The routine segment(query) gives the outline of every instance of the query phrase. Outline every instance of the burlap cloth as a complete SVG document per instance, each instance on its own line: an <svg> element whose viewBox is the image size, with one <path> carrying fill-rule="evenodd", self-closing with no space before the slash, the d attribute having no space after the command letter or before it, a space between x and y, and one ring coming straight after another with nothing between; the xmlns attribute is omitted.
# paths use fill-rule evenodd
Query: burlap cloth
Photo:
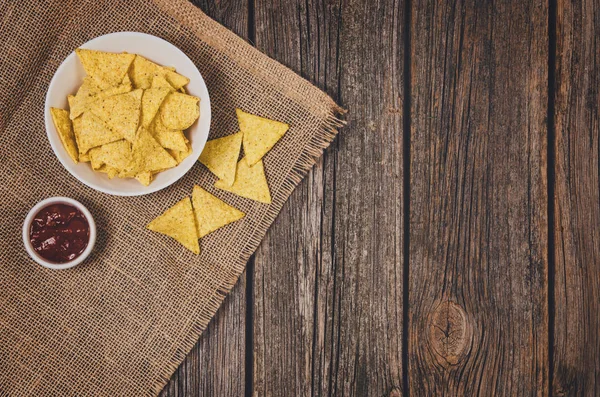
<svg viewBox="0 0 600 397"><path fill-rule="evenodd" d="M328 96L277 62L269 58L183 0L80 0L74 1L0 0L0 304L0 396L141 396L158 394L205 328L296 185L334 137L341 123L335 116L340 110ZM43 119L44 98L52 75L65 57L81 44L97 36L116 31L142 31L161 37L182 49L198 67L207 84L212 104L211 138L238 132L235 107L291 124L289 132L266 157L265 167L273 198L271 206L257 203L212 188L215 178L199 163L173 187L148 196L129 198L109 196L86 187L69 174L57 160L47 140ZM93 212L99 230L97 245L89 261L68 271L50 271L34 263L25 252L21 238L21 225L29 209L42 198L64 194L82 202ZM196 183L248 213L244 219L201 239L201 255L196 257L173 240L145 229L147 223L190 192Z"/></svg>

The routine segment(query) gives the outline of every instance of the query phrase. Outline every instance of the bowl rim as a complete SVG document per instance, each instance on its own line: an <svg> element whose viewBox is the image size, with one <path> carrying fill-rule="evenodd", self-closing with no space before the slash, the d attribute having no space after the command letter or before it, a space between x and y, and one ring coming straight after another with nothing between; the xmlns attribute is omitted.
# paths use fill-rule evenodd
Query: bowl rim
<svg viewBox="0 0 600 397"><path fill-rule="evenodd" d="M94 248L97 234L95 221L90 211L82 204L78 201L68 197L57 196L55 197L50 197L40 201L30 209L23 223L22 234L23 242L28 255L37 263L44 267L56 270L68 269L76 266L86 260ZM57 263L49 261L37 254L33 248L29 236L30 227L34 217L41 209L53 204L68 204L73 206L82 212L88 221L89 229L89 240L86 249L77 257L71 261L64 263Z"/></svg>
<svg viewBox="0 0 600 397"><path fill-rule="evenodd" d="M57 145L50 137L51 133L56 133L50 112L50 94L55 87L59 85L58 80L59 71L76 56L74 49L61 63L55 71L49 84L46 93L44 105L44 117L46 133L49 142L54 154L62 165L76 180L93 189L109 195L128 197L141 196L154 193L170 186L179 180L192 169L197 161L191 161L185 167L180 174L170 180L166 183L162 185L156 183L145 186L140 185L140 190L130 192L113 190L99 185L78 176L65 162L72 159L64 159L59 156ZM210 98L210 94L203 77L193 61L180 49L176 46L168 41L156 36L146 33L131 31L121 31L101 35L89 40L77 48L86 48L93 43L107 38L112 36L121 37L125 36L136 37L140 37L154 41L158 41L170 47L181 55L193 65L198 74L198 82L206 94L206 98L200 98L205 104L207 111L201 112L201 117L206 121L202 121L209 127L205 138L199 147L198 156L195 156L193 149L191 156L198 157L204 148L209 136L212 119L212 111ZM177 168L182 166L183 162L174 167ZM143 53L138 55L146 56Z"/></svg>

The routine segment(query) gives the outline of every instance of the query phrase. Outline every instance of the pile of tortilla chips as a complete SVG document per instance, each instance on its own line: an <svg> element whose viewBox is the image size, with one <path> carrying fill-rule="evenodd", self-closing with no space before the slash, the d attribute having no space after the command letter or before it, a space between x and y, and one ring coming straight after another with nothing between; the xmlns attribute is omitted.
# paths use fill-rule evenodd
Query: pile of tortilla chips
<svg viewBox="0 0 600 397"><path fill-rule="evenodd" d="M240 132L224 137L212 140L207 142L198 160L220 179L214 184L217 188L231 192L239 196L264 203L271 204L270 192L264 170L262 159L284 135L289 128L288 124L254 115L238 109L236 109ZM243 145L244 157L238 160Z"/></svg>
<svg viewBox="0 0 600 397"><path fill-rule="evenodd" d="M249 199L268 204L272 202L262 159L284 135L290 126L286 124L247 113L237 109L240 132L208 142L198 160L220 179L215 183L215 187ZM242 218L245 214L199 187L195 185L191 202L188 196L149 223L148 229L170 236L197 255L200 251L198 239L218 229ZM243 145L244 157L238 161Z"/></svg>
<svg viewBox="0 0 600 397"><path fill-rule="evenodd" d="M51 108L51 113L60 138L67 152L74 162L89 162L94 170L106 173L108 177L135 178L144 185L149 185L156 173L176 166L193 151L185 132L199 117L199 98L186 94L184 87L190 79L177 73L174 69L156 64L139 55L124 53L110 53L77 48L76 53L87 75L76 94L68 96L69 110Z"/></svg>

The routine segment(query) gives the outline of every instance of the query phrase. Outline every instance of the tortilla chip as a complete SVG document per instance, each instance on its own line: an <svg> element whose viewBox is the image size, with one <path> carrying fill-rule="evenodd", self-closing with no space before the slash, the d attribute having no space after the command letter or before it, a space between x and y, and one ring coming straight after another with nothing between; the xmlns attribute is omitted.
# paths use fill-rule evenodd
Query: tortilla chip
<svg viewBox="0 0 600 397"><path fill-rule="evenodd" d="M272 203L268 185L264 171L263 162L259 160L254 166L249 166L245 157L238 162L235 181L232 186L228 186L226 182L222 180L218 180L214 186L218 188L235 194L242 197L268 204Z"/></svg>
<svg viewBox="0 0 600 397"><path fill-rule="evenodd" d="M171 92L175 91L175 90L162 74L158 74L160 75L155 75L152 80L151 87L152 88L165 88L169 90Z"/></svg>
<svg viewBox="0 0 600 397"><path fill-rule="evenodd" d="M187 93L184 87L180 87L178 91L184 94L188 94Z"/></svg>
<svg viewBox="0 0 600 397"><path fill-rule="evenodd" d="M80 143L80 139L81 125L82 118L81 116L76 118L71 121L76 143L79 151L79 161L81 162L84 160L81 160L82 154L80 151L80 147L81 147Z"/></svg>
<svg viewBox="0 0 600 397"><path fill-rule="evenodd" d="M172 86L177 90L181 89L182 88L190 82L189 78L175 72L176 71L169 70L165 68L165 77L168 82Z"/></svg>
<svg viewBox="0 0 600 397"><path fill-rule="evenodd" d="M111 96L130 92L132 88L131 83L126 74L122 84L102 90L91 77L87 76L74 97L69 95L70 118L74 119L79 116L84 112L88 110L90 106L93 102L107 98Z"/></svg>
<svg viewBox="0 0 600 397"><path fill-rule="evenodd" d="M200 249L198 239L197 229L195 223L195 218L190 198L186 197L148 224L147 229L158 232L173 238L195 254L200 254Z"/></svg>
<svg viewBox="0 0 600 397"><path fill-rule="evenodd" d="M90 149L89 151L89 155L92 168L96 170L100 169L104 165L106 165L117 170L120 172L131 167L132 158L132 152L130 143L128 141L121 139L121 140Z"/></svg>
<svg viewBox="0 0 600 397"><path fill-rule="evenodd" d="M167 96L163 102L160 109L161 120L166 127L173 130L184 130L190 127L199 117L199 98L178 92L174 92Z"/></svg>
<svg viewBox="0 0 600 397"><path fill-rule="evenodd" d="M98 168L94 170L96 171L106 173L109 179L113 179L114 177L118 175L119 171L116 169L112 167L105 165L103 165Z"/></svg>
<svg viewBox="0 0 600 397"><path fill-rule="evenodd" d="M160 106L167 95L169 94L170 90L163 88L151 88L143 91L141 110L141 122L143 127L148 127L154 119L157 113Z"/></svg>
<svg viewBox="0 0 600 397"><path fill-rule="evenodd" d="M192 198L197 230L199 239L226 225L240 219L246 215L243 212L227 204L218 198L198 186L194 186Z"/></svg>
<svg viewBox="0 0 600 397"><path fill-rule="evenodd" d="M50 110L57 132L66 151L75 163L78 163L78 150L76 141L68 111L63 109L55 108L51 108Z"/></svg>
<svg viewBox="0 0 600 397"><path fill-rule="evenodd" d="M244 133L243 142L244 152L250 165L256 164L283 136L289 128L288 124L283 123L247 113L239 109L236 109L240 130Z"/></svg>
<svg viewBox="0 0 600 397"><path fill-rule="evenodd" d="M162 124L161 119L157 117L155 119L151 129L151 132L160 145L166 149L169 149L183 152L187 151L187 145L188 141L184 134L182 130L171 130L167 128Z"/></svg>
<svg viewBox="0 0 600 397"><path fill-rule="evenodd" d="M209 141L205 145L204 149L199 158L199 162L203 164L214 174L230 186L234 183L238 159L241 148L243 133L238 131L238 133Z"/></svg>
<svg viewBox="0 0 600 397"><path fill-rule="evenodd" d="M85 154L92 148L123 139L123 135L108 128L104 122L91 112L87 112L75 120L81 120L78 126L78 132L76 135L80 154Z"/></svg>
<svg viewBox="0 0 600 397"><path fill-rule="evenodd" d="M135 179L139 181L142 185L147 186L150 184L154 177L152 173L145 171L147 172L143 172L135 176Z"/></svg>
<svg viewBox="0 0 600 397"><path fill-rule="evenodd" d="M153 62L137 54L131 65L130 74L131 79L135 88L141 88L146 89L151 88L153 80L155 76L163 76L175 90L189 83L189 79L175 72L173 68L164 67Z"/></svg>
<svg viewBox="0 0 600 397"><path fill-rule="evenodd" d="M125 53L113 53L82 49L76 49L75 51L80 60L87 75L92 77L100 88L105 89L114 86L119 85L122 81L136 55Z"/></svg>
<svg viewBox="0 0 600 397"><path fill-rule="evenodd" d="M82 162L90 162L89 152L85 154L80 154L79 157L79 161Z"/></svg>
<svg viewBox="0 0 600 397"><path fill-rule="evenodd" d="M142 90L135 90L130 92L113 96L94 102L90 107L90 111L100 118L113 131L120 134L130 142L134 141L140 118L141 106Z"/></svg>
<svg viewBox="0 0 600 397"><path fill-rule="evenodd" d="M164 170L176 166L177 164L176 160L154 139L147 129L140 127L135 141L133 145L134 175L136 175L144 171L153 172Z"/></svg>
<svg viewBox="0 0 600 397"><path fill-rule="evenodd" d="M176 160L178 164L182 162L187 157L192 154L193 150L189 142L186 145L187 147L185 151L178 151L167 149L167 150L172 157Z"/></svg>

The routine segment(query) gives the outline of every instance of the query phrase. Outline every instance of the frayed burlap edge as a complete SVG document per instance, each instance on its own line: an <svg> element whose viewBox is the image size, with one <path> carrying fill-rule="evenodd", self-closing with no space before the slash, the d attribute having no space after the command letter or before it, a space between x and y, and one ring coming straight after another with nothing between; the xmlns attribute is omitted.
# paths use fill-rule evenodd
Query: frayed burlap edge
<svg viewBox="0 0 600 397"><path fill-rule="evenodd" d="M314 135L298 156L293 167L277 193L279 199L274 201L260 220L251 237L233 266L229 279L217 289L202 310L199 319L193 326L173 355L168 361L166 369L157 376L152 389L147 395L156 395L163 389L179 366L190 352L228 294L234 286L245 269L247 262L262 240L268 229L293 191L338 134L338 130L347 123L339 117L347 112L325 93L291 70L252 47L244 40L220 24L218 34L207 36L199 27L197 21L202 18L211 19L200 10L188 2L180 0L153 0L161 9L186 26L202 40L215 47L284 93L291 99L313 112L320 113L324 120L317 128ZM262 70L251 65L258 61L265 66ZM279 84L282 75L285 75L286 87ZM313 101L299 100L308 96L316 99ZM245 57L238 57L243 50Z"/></svg>

